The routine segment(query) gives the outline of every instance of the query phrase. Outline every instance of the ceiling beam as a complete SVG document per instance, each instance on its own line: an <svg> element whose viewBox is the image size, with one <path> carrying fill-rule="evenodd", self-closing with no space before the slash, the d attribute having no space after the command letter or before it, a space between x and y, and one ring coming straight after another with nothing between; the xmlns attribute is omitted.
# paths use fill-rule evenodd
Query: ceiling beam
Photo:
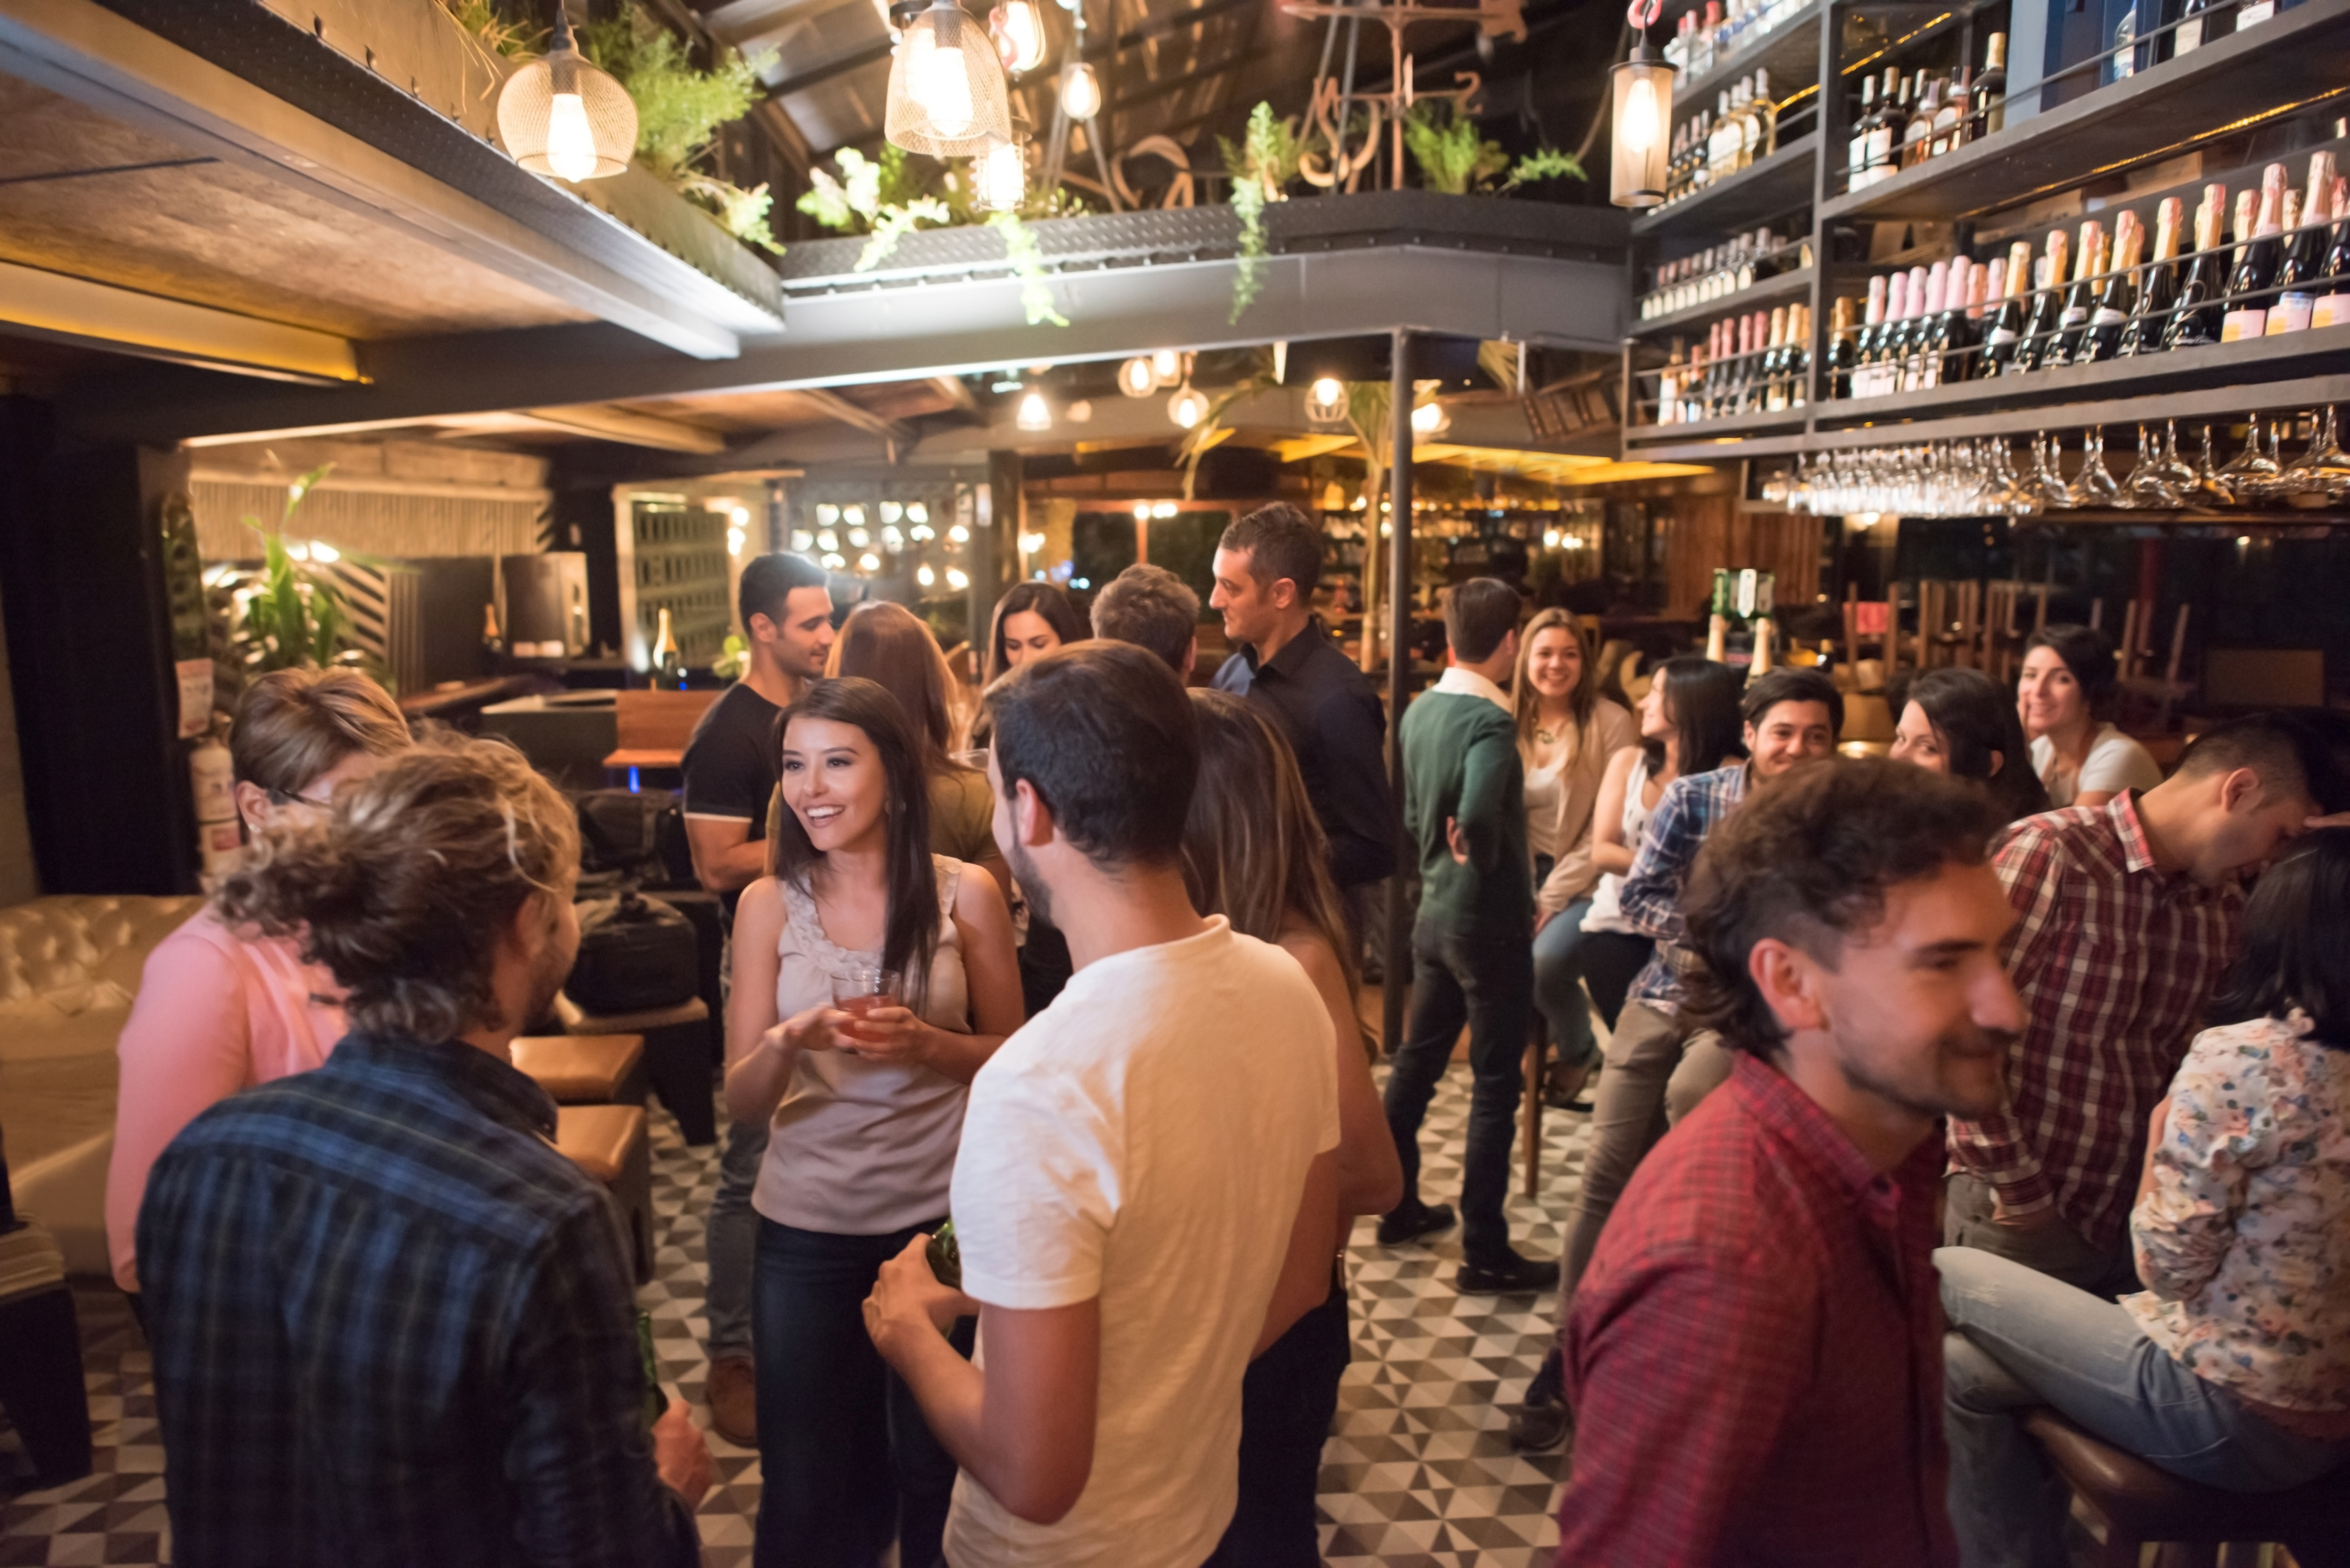
<svg viewBox="0 0 2350 1568"><path fill-rule="evenodd" d="M593 404L536 408L525 410L530 419L554 427L611 441L669 451L709 454L724 451L727 443L723 434L706 428L636 410Z"/></svg>
<svg viewBox="0 0 2350 1568"><path fill-rule="evenodd" d="M913 428L901 421L864 408L838 393L820 388L802 388L795 393L801 400L835 420L884 438L886 441L901 448L910 446L918 437Z"/></svg>
<svg viewBox="0 0 2350 1568"><path fill-rule="evenodd" d="M363 380L354 346L342 337L0 261L0 323L29 336L208 369L317 385Z"/></svg>
<svg viewBox="0 0 2350 1568"><path fill-rule="evenodd" d="M1229 318L1237 264L1230 259L1122 266L1056 275L1051 286L1070 327L1029 327L1015 277L966 277L792 297L789 337L749 347L736 361L685 361L603 327L556 327L370 345L370 386L321 391L233 386L167 369L136 379L70 383L60 395L60 416L79 434L169 443L192 436L369 421L423 420L444 414L746 390L797 390L981 372L1010 365L1121 358L1159 348L1253 348L1277 335L1292 341L1387 334L1398 327L1453 337L1513 339L1599 353L1617 352L1625 321L1621 264L1611 256L1585 261L1376 243L1263 257L1262 295L1236 327Z"/></svg>
<svg viewBox="0 0 2350 1568"><path fill-rule="evenodd" d="M315 52L288 84L261 85L92 0L0 0L0 68L205 155L262 175L368 223L386 224L671 348L694 357L724 358L738 352L743 336L779 331L777 318L727 282L684 261L598 205L526 173L470 132L390 84L400 62L380 58L375 74L293 27L265 7L190 7L186 25L235 34L229 42L203 34L208 46L259 70L289 70L286 50L259 47L258 36ZM686 204L657 186L592 192L643 228ZM322 119L272 89L303 90L335 119ZM604 185L641 187L651 178L635 171ZM148 18L172 26L169 9Z"/></svg>

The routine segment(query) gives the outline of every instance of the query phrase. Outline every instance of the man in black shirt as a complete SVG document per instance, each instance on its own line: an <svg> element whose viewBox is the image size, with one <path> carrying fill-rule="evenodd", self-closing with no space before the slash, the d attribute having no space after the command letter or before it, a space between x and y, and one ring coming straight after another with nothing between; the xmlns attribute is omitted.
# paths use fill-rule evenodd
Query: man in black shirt
<svg viewBox="0 0 2350 1568"><path fill-rule="evenodd" d="M683 755L686 826L697 875L705 889L721 894L730 920L742 889L765 873L767 814L781 770L775 720L823 670L835 636L827 573L802 556L778 553L755 557L743 568L737 607L749 647L749 670L702 716ZM719 1183L707 1222L709 1353L711 1366L707 1395L713 1427L732 1442L755 1446L755 1389L751 1341L752 1282L757 1229L750 1199L767 1144L767 1127L736 1122L728 1129Z"/></svg>
<svg viewBox="0 0 2350 1568"><path fill-rule="evenodd" d="M1226 529L1213 560L1215 585L1211 599L1235 649L1218 671L1213 685L1255 704L1284 732L1295 753L1311 805L1327 836L1330 869L1354 921L1361 922L1363 891L1395 870L1392 803L1384 758L1385 715L1376 689L1327 637L1311 607L1319 575L1322 542L1316 524L1295 507L1276 503L1249 514Z"/></svg>

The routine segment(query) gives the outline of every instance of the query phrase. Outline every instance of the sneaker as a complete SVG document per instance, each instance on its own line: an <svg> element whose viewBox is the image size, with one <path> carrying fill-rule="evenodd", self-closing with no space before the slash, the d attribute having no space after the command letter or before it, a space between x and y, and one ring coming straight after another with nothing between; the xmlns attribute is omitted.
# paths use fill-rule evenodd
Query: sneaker
<svg viewBox="0 0 2350 1568"><path fill-rule="evenodd" d="M1452 1228L1456 1215L1451 1205L1406 1204L1382 1218L1378 1227L1378 1239L1380 1245L1394 1246L1414 1242Z"/></svg>
<svg viewBox="0 0 2350 1568"><path fill-rule="evenodd" d="M1531 1396L1525 1403L1509 1416L1507 1436L1513 1450L1523 1453L1550 1452L1561 1447L1574 1426L1570 1410L1563 1400L1545 1400Z"/></svg>
<svg viewBox="0 0 2350 1568"><path fill-rule="evenodd" d="M725 1356L712 1362L704 1393L714 1430L727 1440L743 1449L757 1448L755 1376L753 1360L744 1356Z"/></svg>
<svg viewBox="0 0 2350 1568"><path fill-rule="evenodd" d="M1492 1264L1463 1263L1456 1277L1457 1289L1463 1293L1488 1294L1534 1293L1555 1288L1559 1279L1558 1262L1526 1259L1513 1251Z"/></svg>

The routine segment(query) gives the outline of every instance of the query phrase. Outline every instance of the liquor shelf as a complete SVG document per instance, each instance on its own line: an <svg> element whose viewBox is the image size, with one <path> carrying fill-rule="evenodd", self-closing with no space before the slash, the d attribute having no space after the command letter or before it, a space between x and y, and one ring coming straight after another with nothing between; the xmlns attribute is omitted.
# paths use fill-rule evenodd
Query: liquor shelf
<svg viewBox="0 0 2350 1568"><path fill-rule="evenodd" d="M2020 204L2130 167L2177 155L2223 132L2235 133L2289 113L2303 113L2350 92L2350 0L2306 0L2305 4L2114 83L1865 188L1823 203L1822 221L1958 220Z"/></svg>
<svg viewBox="0 0 2350 1568"><path fill-rule="evenodd" d="M1758 68L1767 69L1776 99L1783 103L1795 96L1785 89L1812 87L1818 80L1819 55L1816 32L1824 0L1812 0L1803 9L1763 36L1723 57L1704 75L1674 86L1676 109L1696 109L1710 106L1717 95Z"/></svg>
<svg viewBox="0 0 2350 1568"><path fill-rule="evenodd" d="M1781 145L1775 152L1675 203L1655 210L1634 221L1629 229L1635 237L1673 237L1733 231L1783 213L1812 200L1815 154L1821 141L1814 130ZM2324 0L2330 4L2350 5L2350 0Z"/></svg>
<svg viewBox="0 0 2350 1568"><path fill-rule="evenodd" d="M1786 299L1809 299L1816 270L1812 267L1799 267L1759 282L1748 287L1668 315L1633 323L1627 331L1636 337L1659 337Z"/></svg>

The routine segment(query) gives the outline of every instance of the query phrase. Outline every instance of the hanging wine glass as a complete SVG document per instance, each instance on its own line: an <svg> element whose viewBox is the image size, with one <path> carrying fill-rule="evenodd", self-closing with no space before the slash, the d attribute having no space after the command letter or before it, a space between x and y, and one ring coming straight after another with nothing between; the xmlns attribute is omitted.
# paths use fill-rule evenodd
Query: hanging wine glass
<svg viewBox="0 0 2350 1568"><path fill-rule="evenodd" d="M2240 504L2260 504L2265 500L2266 486L2281 473L2281 468L2264 449L2263 431L2266 421L2257 412L2248 416L2247 440L2241 451L2218 474Z"/></svg>
<svg viewBox="0 0 2350 1568"><path fill-rule="evenodd" d="M2223 509L2235 507L2238 503L2233 490L2214 465L2215 441L2212 426L2207 422L2200 427L2200 452L2191 497L2206 506Z"/></svg>
<svg viewBox="0 0 2350 1568"><path fill-rule="evenodd" d="M2160 441L2150 434L2147 426L2140 425L2137 431L2138 459L2127 478L2123 482L2121 505L2133 508L2176 509L2179 504L2179 493L2166 481L2160 456Z"/></svg>
<svg viewBox="0 0 2350 1568"><path fill-rule="evenodd" d="M2165 483L2184 501L2193 493L2197 480L2197 472L2193 465L2184 461L2179 449L2175 420L2166 421L2162 450L2158 462L2158 472Z"/></svg>
<svg viewBox="0 0 2350 1568"><path fill-rule="evenodd" d="M2121 487L2104 464L2104 427L2096 426L2084 433L2082 467L2071 488L2074 506L2083 509L2106 509L2121 504Z"/></svg>
<svg viewBox="0 0 2350 1568"><path fill-rule="evenodd" d="M2278 478L2273 492L2288 505L2303 509L2314 509L2329 505L2350 493L2350 455L2339 447L2335 408L2329 404L2321 410L2314 436L2307 450Z"/></svg>

